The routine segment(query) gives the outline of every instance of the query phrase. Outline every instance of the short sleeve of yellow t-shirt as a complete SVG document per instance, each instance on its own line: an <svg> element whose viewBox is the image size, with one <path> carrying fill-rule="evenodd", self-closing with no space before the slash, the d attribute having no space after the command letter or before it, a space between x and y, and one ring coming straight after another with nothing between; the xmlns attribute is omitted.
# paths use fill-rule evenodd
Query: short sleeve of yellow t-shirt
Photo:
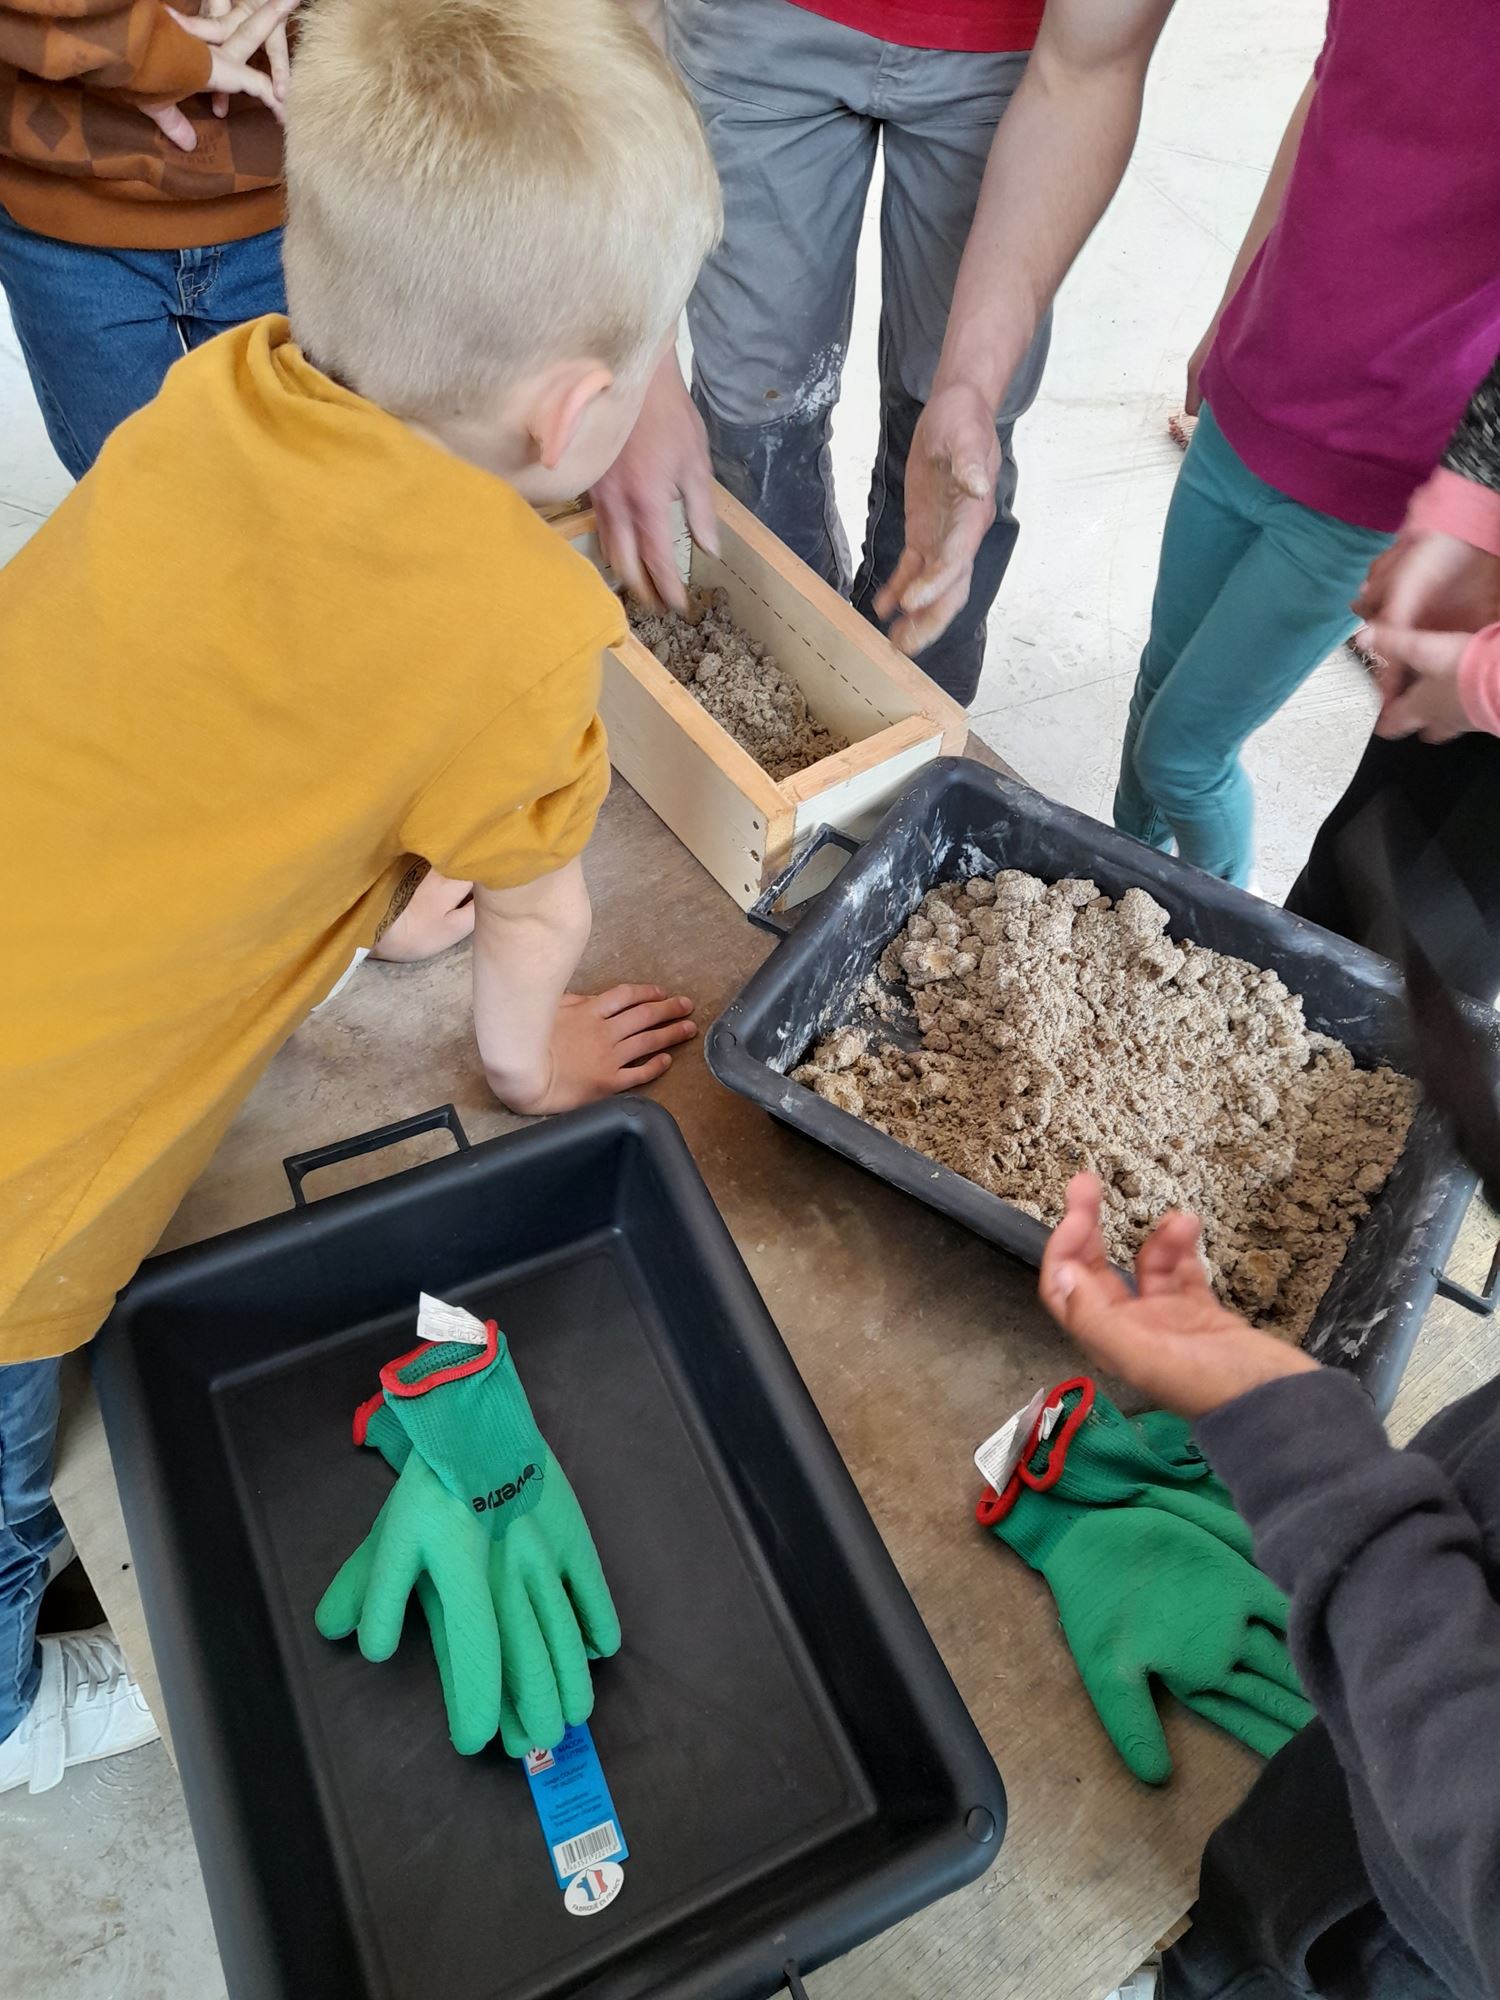
<svg viewBox="0 0 1500 2000"><path fill-rule="evenodd" d="M447 875L497 891L530 882L565 865L585 849L610 781L605 733L597 714L603 648L616 634L603 628L585 647L491 717L424 790L402 824L406 847ZM528 772L528 796L515 802L517 763ZM527 746L524 761L517 758L519 744Z"/></svg>

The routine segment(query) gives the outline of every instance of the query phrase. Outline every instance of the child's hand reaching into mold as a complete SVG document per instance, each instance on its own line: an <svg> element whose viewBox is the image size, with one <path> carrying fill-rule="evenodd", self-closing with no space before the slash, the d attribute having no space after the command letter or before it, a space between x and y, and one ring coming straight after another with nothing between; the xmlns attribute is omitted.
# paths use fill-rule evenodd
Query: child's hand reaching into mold
<svg viewBox="0 0 1500 2000"><path fill-rule="evenodd" d="M1167 1215L1142 1245L1135 1262L1136 1291L1110 1266L1100 1225L1102 1190L1096 1176L1080 1173L1068 1186L1065 1213L1049 1240L1041 1268L1040 1294L1051 1315L1076 1339L1094 1365L1130 1383L1157 1404L1194 1420L1254 1387L1284 1375L1315 1371L1319 1365L1299 1350L1255 1328L1217 1301L1198 1252L1200 1226L1196 1217L1178 1212Z"/></svg>

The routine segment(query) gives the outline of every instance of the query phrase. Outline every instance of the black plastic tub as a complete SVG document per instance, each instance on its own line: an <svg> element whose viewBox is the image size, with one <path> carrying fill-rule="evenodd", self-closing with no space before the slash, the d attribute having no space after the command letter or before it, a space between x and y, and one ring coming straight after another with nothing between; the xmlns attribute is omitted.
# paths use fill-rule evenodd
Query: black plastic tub
<svg viewBox="0 0 1500 2000"><path fill-rule="evenodd" d="M965 875L1017 868L1051 880L1089 876L1111 897L1139 884L1168 910L1170 935L1274 969L1303 1000L1308 1024L1345 1042L1361 1065L1405 1063L1406 1017L1400 975L1382 958L1125 836L971 760L948 758L930 764L860 846L826 829L750 914L783 940L712 1027L705 1044L709 1067L722 1082L783 1120L1033 1265L1039 1265L1048 1230L1012 1204L825 1101L788 1077L815 1041L835 1027L859 1021L888 1032L862 1005L859 992L884 948L930 888ZM1424 1104L1388 1182L1359 1228L1316 1314L1305 1343L1310 1354L1357 1375L1382 1413L1388 1409L1476 1182L1451 1149L1439 1117ZM770 914L795 875L824 840L849 848L853 858L789 930ZM1495 1022L1490 1010L1463 1001L1489 1032Z"/></svg>
<svg viewBox="0 0 1500 2000"><path fill-rule="evenodd" d="M671 1121L649 1103L614 1103L499 1139L147 1264L97 1343L96 1374L186 1794L232 2000L632 2000L745 2000L771 1992L985 1870L1000 1848L1006 1803L999 1778ZM375 1454L352 1447L349 1420L385 1361L411 1344L417 1290L443 1295L503 1324L537 1413L589 1516L622 1618L624 1650L595 1669L594 1735L630 1850L622 1894L585 1923L566 1913L520 1767L498 1747L464 1760L449 1747L424 1621L413 1612L396 1658L378 1667L316 1635L312 1609L335 1568L365 1533L391 1478ZM301 1171L389 1141L393 1129L289 1163L298 1197Z"/></svg>

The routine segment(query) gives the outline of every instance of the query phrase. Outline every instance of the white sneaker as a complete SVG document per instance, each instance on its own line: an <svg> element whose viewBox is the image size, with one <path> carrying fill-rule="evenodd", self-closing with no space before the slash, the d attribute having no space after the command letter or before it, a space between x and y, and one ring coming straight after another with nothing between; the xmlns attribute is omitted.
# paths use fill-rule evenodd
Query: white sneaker
<svg viewBox="0 0 1500 2000"><path fill-rule="evenodd" d="M1155 2000L1159 1983L1159 1960L1153 1959L1141 1967L1109 1995L1105 2000Z"/></svg>
<svg viewBox="0 0 1500 2000"><path fill-rule="evenodd" d="M86 1631L44 1636L40 1642L42 1658L41 1681L34 1705L16 1730L0 1746L0 1794L25 1784L33 1795L54 1787L68 1767L130 1751L158 1739L159 1732L139 1689L127 1672L121 1651L107 1623Z"/></svg>

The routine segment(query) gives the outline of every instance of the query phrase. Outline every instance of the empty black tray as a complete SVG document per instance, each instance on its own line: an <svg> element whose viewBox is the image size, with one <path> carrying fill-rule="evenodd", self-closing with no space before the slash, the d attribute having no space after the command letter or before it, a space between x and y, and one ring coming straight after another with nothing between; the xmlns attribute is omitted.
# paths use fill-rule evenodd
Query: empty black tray
<svg viewBox="0 0 1500 2000"><path fill-rule="evenodd" d="M1361 1065L1406 1062L1407 1026L1400 976L1389 961L1108 827L972 760L946 758L929 763L861 845L825 827L750 914L783 940L709 1031L705 1058L719 1080L782 1119L1032 1264L1039 1264L1049 1230L1018 1207L819 1097L787 1075L819 1037L848 1022L890 1033L861 992L885 948L929 889L962 876L1016 868L1050 880L1089 876L1112 898L1139 884L1169 911L1169 934L1274 970L1303 1001L1308 1025L1344 1041ZM1385 1187L1358 1228L1311 1324L1305 1347L1321 1361L1350 1370L1364 1383L1381 1413L1387 1412L1477 1180L1455 1155L1439 1115L1423 1103ZM855 855L790 928L770 914L801 868L829 841ZM1462 1010L1488 1034L1497 1026L1492 1011L1460 998ZM1488 1304L1446 1284L1448 1294L1485 1311Z"/></svg>
<svg viewBox="0 0 1500 2000"><path fill-rule="evenodd" d="M619 1102L548 1123L151 1262L122 1297L96 1350L96 1373L196 1839L233 2000L540 2000L561 1996L761 1997L983 1871L998 1851L1006 1808L997 1774L668 1115L647 1103ZM315 1634L312 1609L335 1567L366 1531L391 1475L350 1441L350 1417L386 1359L410 1346L419 1288L462 1303L505 1328L537 1412L593 1526L626 1634L622 1654L597 1668L594 1733L630 1849L621 1896L585 1922L566 1914L520 1768L499 1749L462 1760L449 1747L425 1627L414 1612L395 1660L378 1667Z"/></svg>

